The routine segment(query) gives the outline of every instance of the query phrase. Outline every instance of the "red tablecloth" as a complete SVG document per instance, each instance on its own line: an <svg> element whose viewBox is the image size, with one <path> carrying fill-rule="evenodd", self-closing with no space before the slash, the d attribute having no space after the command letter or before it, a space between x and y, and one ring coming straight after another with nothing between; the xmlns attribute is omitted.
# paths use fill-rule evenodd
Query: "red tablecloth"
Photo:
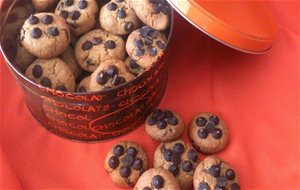
<svg viewBox="0 0 300 190"><path fill-rule="evenodd" d="M279 32L278 37L271 51L264 55L249 55L235 51L222 45L207 37L177 15L175 32L169 71L169 84L161 106L175 110L181 115L186 123L196 114L203 111L211 111L218 114L225 120L229 127L231 138L230 144L219 156L230 162L236 169L239 174L242 189L300 189L299 162L299 90L300 86L299 77L299 38L299 2L295 1L283 2L273 1L267 3L275 16L279 26ZM143 127L121 138L105 143L87 144L72 142L53 135L40 126L30 114L22 99L22 93L1 57L1 91L1 130L0 134L1 142L1 171L0 175L1 189L19 188L28 189L51 189L55 188L66 189L118 189L111 181L103 168L103 158L107 150L116 142L122 140L135 140L144 146L151 162L156 143L147 136ZM185 132L184 139L188 139Z"/></svg>

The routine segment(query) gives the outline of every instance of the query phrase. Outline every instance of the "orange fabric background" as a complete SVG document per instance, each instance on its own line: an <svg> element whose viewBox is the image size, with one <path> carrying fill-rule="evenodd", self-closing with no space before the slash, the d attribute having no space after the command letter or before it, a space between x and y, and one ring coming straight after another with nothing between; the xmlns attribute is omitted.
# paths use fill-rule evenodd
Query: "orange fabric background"
<svg viewBox="0 0 300 190"><path fill-rule="evenodd" d="M279 32L273 48L265 55L249 55L232 50L207 37L177 15L172 51L169 61L169 84L163 100L160 106L175 110L181 115L186 123L196 114L203 111L211 111L220 115L227 123L230 131L231 139L229 146L218 155L231 163L236 169L239 174L242 189L300 189L299 162L300 149L299 144L299 71L299 50L299 1L282 2L271 0L268 4L278 22ZM72 142L55 136L48 132L37 123L29 112L22 98L22 93L1 57L0 61L1 77L1 86L0 90L1 98L1 130L0 134L1 142L0 152L1 164L1 189L21 188L26 189L103 189L107 190L118 189L111 181L103 168L103 161L106 151L115 143L120 140L135 140L144 146L151 163L154 149L158 143L151 140L146 134L143 127L121 138L105 143L88 144ZM185 132L184 139L188 139Z"/></svg>

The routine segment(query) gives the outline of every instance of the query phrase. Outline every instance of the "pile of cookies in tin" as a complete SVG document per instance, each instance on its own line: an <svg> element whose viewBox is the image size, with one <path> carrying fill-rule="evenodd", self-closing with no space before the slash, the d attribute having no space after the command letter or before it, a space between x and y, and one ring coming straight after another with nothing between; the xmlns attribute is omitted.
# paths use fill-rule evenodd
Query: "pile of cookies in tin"
<svg viewBox="0 0 300 190"><path fill-rule="evenodd" d="M181 139L185 130L185 126L184 122L176 112L165 109L156 109L147 119L145 125L145 129L148 135L154 140L160 142L153 154L153 168L149 169L149 165L148 158L145 151L138 143L131 141L122 141L114 145L108 152L105 159L104 167L115 184L123 188L128 188L132 187L136 190L153 190L157 189L178 190L189 190L193 188L196 190L240 190L238 175L232 166L219 157L211 155L223 151L229 141L229 136L226 124L217 115L210 113L200 113L191 120L188 129L188 134L192 144ZM199 152L211 156L208 156L200 161L199 158Z"/></svg>
<svg viewBox="0 0 300 190"><path fill-rule="evenodd" d="M62 91L75 92L81 92L98 91L112 88L130 81L151 67L163 54L166 47L167 39L166 34L170 24L170 8L165 0L112 0L110 1L102 0L32 0L32 3L37 13L31 15L25 22L21 29L19 39L19 43L17 47L16 62L25 72L25 76L34 82L43 86Z"/></svg>

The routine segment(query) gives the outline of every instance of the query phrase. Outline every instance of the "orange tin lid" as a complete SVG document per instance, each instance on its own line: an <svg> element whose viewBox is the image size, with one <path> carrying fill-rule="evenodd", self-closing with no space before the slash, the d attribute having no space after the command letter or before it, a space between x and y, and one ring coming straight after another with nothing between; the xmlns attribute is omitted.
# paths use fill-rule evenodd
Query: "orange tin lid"
<svg viewBox="0 0 300 190"><path fill-rule="evenodd" d="M256 54L264 53L271 47L277 32L277 26L271 13L261 1L246 1L240 0L228 1L224 0L220 1L186 0L167 0L174 9L187 20L197 28L214 39L230 47L247 53Z"/></svg>

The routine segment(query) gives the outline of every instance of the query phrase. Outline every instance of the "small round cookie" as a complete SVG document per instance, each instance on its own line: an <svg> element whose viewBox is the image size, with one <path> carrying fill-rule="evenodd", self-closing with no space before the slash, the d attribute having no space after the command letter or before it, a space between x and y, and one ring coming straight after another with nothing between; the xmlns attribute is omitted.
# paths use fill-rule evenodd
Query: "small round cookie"
<svg viewBox="0 0 300 190"><path fill-rule="evenodd" d="M172 190L180 190L180 188L178 182L174 176L168 171L163 168L151 168L143 173L142 175L138 180L138 181L133 189L134 190L155 190L159 189Z"/></svg>
<svg viewBox="0 0 300 190"><path fill-rule="evenodd" d="M138 28L140 24L138 18L132 8L130 8L128 1L131 1L129 0L111 0L111 1L102 7L99 18L101 27L105 30L115 35L126 35L130 33L134 30Z"/></svg>
<svg viewBox="0 0 300 190"><path fill-rule="evenodd" d="M74 49L70 47L67 48L67 49L61 57L63 61L69 65L74 74L75 79L76 79L80 76L81 72L81 68L78 64L75 58L74 53Z"/></svg>
<svg viewBox="0 0 300 190"><path fill-rule="evenodd" d="M134 79L134 76L126 70L125 64L123 61L115 59L111 59L104 62L97 68L95 72L93 72L91 76L90 87L90 91L97 91L111 88L125 83L130 81L130 80Z"/></svg>
<svg viewBox="0 0 300 190"><path fill-rule="evenodd" d="M136 61L137 64L146 69L147 68L157 61L160 56L162 56L164 50L166 46L166 38L164 34L155 30L154 30L147 26L145 26L141 28L137 30L136 30L130 34L126 43L126 50L129 56Z"/></svg>
<svg viewBox="0 0 300 190"><path fill-rule="evenodd" d="M166 169L172 173L178 180L181 190L190 190L193 185L193 177L194 171L198 164L198 153L190 144L180 140L170 142L166 143L161 143L156 149L154 153L154 159L153 164L154 168L159 168L161 167Z"/></svg>
<svg viewBox="0 0 300 190"><path fill-rule="evenodd" d="M183 134L185 126L182 120L177 113L174 112L169 110L164 109L164 110L160 109L156 109L150 116L149 115L145 123L145 129L148 135L153 139L157 141L163 142L175 140L177 139Z"/></svg>
<svg viewBox="0 0 300 190"><path fill-rule="evenodd" d="M193 144L198 151L208 154L216 153L221 151L225 148L228 143L229 139L229 135L228 130L224 122L217 116L211 113L201 113L192 119L192 120L189 127L189 136Z"/></svg>
<svg viewBox="0 0 300 190"><path fill-rule="evenodd" d="M57 4L58 0L32 0L32 4L36 11L41 12L47 11L47 10L55 5L56 2Z"/></svg>
<svg viewBox="0 0 300 190"><path fill-rule="evenodd" d="M51 59L36 59L27 69L25 73L25 76L34 82L43 86L51 88L62 91L66 91L73 92L75 89L75 79L72 71L68 65L60 59L58 58L53 58Z"/></svg>
<svg viewBox="0 0 300 190"><path fill-rule="evenodd" d="M77 88L77 92L83 93L91 91L90 90L90 84L91 76L90 76L83 78L80 82Z"/></svg>
<svg viewBox="0 0 300 190"><path fill-rule="evenodd" d="M122 141L117 143L113 148L109 150L106 156L104 166L105 170L109 173L111 178L114 183L120 187L127 188L132 187L138 180L138 179L142 174L148 167L148 160L145 152L143 148L138 144L134 142L130 141Z"/></svg>
<svg viewBox="0 0 300 190"><path fill-rule="evenodd" d="M170 20L169 16L170 10L171 9L169 5L166 1L167 0L130 0L130 4L131 6L134 10L139 19L145 24L154 29L160 31L164 30L168 27Z"/></svg>
<svg viewBox="0 0 300 190"><path fill-rule="evenodd" d="M95 71L100 64L105 61L109 59L117 59L124 60L126 55L125 48L125 42L121 37L110 34L100 29L96 29L86 34L80 38L75 47L75 56L77 61L81 67L83 69L87 71L91 72Z"/></svg>
<svg viewBox="0 0 300 190"><path fill-rule="evenodd" d="M21 30L20 37L20 41L23 47L32 54L37 57L46 59L55 57L61 54L66 50L69 45L70 41L70 32L69 28L64 19L52 13L37 13L39 14L32 15L26 20Z"/></svg>
<svg viewBox="0 0 300 190"><path fill-rule="evenodd" d="M56 8L55 13L56 14L66 19L67 22L70 27L71 31L71 33L75 36L79 36L91 30L94 26L96 22L96 18L98 17L98 6L95 0L60 0Z"/></svg>
<svg viewBox="0 0 300 190"><path fill-rule="evenodd" d="M230 165L219 158L214 156L210 156L208 157L207 157L202 161L200 163L197 167L194 173L193 185L195 190L215 190L219 189L234 190L238 190L240 189L238 177L237 173L235 171Z"/></svg>
<svg viewBox="0 0 300 190"><path fill-rule="evenodd" d="M21 70L25 71L30 64L32 64L32 62L37 58L30 53L19 43L17 45L17 52L15 58L16 63L21 69Z"/></svg>
<svg viewBox="0 0 300 190"><path fill-rule="evenodd" d="M144 72L144 68L143 68L135 62L132 58L128 57L125 61L126 67L129 72L136 76L137 76Z"/></svg>

